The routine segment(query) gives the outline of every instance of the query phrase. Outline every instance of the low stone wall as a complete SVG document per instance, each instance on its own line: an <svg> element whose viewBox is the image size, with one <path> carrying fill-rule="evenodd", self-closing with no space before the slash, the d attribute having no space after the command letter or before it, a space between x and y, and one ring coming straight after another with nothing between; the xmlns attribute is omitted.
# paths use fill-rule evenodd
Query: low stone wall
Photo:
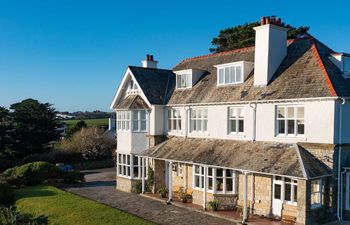
<svg viewBox="0 0 350 225"><path fill-rule="evenodd" d="M137 181L122 177L118 176L116 178L116 189L122 191L128 192L132 192L133 188L133 186L135 186Z"/></svg>

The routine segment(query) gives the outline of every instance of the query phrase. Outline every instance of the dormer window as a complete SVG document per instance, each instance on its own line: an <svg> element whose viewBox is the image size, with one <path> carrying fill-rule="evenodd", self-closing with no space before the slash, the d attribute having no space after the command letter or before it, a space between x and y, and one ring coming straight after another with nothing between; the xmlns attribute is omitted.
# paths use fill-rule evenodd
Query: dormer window
<svg viewBox="0 0 350 225"><path fill-rule="evenodd" d="M238 62L230 63L218 65L214 66L217 68L217 84L221 86L222 85L231 85L243 83L245 79L253 69L253 63L249 62L242 61Z"/></svg>
<svg viewBox="0 0 350 225"><path fill-rule="evenodd" d="M198 81L205 72L205 71L197 69L187 69L183 70L175 71L174 72L176 75L176 88L179 89L185 89L192 88Z"/></svg>
<svg viewBox="0 0 350 225"><path fill-rule="evenodd" d="M241 83L243 82L242 75L242 66L240 65L235 65L233 66L229 66L221 68L218 69L219 73L219 78L218 83L219 85L232 84L236 84Z"/></svg>
<svg viewBox="0 0 350 225"><path fill-rule="evenodd" d="M185 74L177 74L176 77L176 81L177 79L176 84L178 89L181 88L190 88L191 86L191 74L187 73L183 73Z"/></svg>
<svg viewBox="0 0 350 225"><path fill-rule="evenodd" d="M343 75L345 78L349 78L350 74L350 54L342 53L331 53L329 59L342 71Z"/></svg>

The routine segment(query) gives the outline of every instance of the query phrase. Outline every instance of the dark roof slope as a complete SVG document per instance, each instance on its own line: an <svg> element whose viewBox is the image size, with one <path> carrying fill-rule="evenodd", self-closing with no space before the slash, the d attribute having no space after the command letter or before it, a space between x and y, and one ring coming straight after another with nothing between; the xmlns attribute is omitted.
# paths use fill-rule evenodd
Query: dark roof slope
<svg viewBox="0 0 350 225"><path fill-rule="evenodd" d="M221 87L217 87L217 77L215 65L238 61L247 61L254 62L254 47L241 49L215 54L187 59L178 64L173 70L181 70L193 68L205 70L209 73L201 79L194 87L190 89L174 90L168 104L208 103L217 102L251 101L256 100L270 100L321 97L344 96L350 96L350 86L340 74L339 69L327 58L332 51L311 37L309 38L289 41L288 50L288 54L276 72L269 85L265 87L254 87L254 74L250 75L243 84Z"/></svg>
<svg viewBox="0 0 350 225"><path fill-rule="evenodd" d="M120 103L116 108L117 109L122 109L126 110L133 109L147 109L149 108L146 102L138 95L129 95L121 102Z"/></svg>
<svg viewBox="0 0 350 225"><path fill-rule="evenodd" d="M175 76L171 70L148 68L132 66L129 66L129 68L132 72L134 76L137 81L150 104L163 105L167 102L174 88L175 84Z"/></svg>
<svg viewBox="0 0 350 225"><path fill-rule="evenodd" d="M307 153L302 152L302 154L298 154L299 148L294 144L263 142L242 141L232 140L208 139L194 138L170 137L168 140L141 153L141 155L160 159L165 159L193 163L224 167L267 174L272 174L302 178L310 178L325 175L329 175L328 170L324 169L321 162L311 159ZM307 164L307 173L305 173L304 164Z"/></svg>

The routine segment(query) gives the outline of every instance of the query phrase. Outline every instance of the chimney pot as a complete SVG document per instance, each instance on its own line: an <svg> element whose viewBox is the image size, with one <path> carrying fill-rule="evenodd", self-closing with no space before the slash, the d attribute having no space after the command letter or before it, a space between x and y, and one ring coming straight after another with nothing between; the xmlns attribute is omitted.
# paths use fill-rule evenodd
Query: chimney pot
<svg viewBox="0 0 350 225"><path fill-rule="evenodd" d="M148 53L146 56L146 60L149 61L150 57L150 55Z"/></svg>
<svg viewBox="0 0 350 225"><path fill-rule="evenodd" d="M153 61L155 61L153 59L153 55L150 55L150 59L148 60Z"/></svg>
<svg viewBox="0 0 350 225"><path fill-rule="evenodd" d="M265 20L265 24L270 24L270 17L266 17Z"/></svg>
<svg viewBox="0 0 350 225"><path fill-rule="evenodd" d="M265 17L261 17L260 24L261 25L265 25Z"/></svg>

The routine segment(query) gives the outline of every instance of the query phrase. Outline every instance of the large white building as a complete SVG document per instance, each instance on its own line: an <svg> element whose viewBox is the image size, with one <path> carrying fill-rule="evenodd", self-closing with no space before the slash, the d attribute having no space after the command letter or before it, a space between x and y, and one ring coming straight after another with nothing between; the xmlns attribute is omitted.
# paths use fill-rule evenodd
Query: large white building
<svg viewBox="0 0 350 225"><path fill-rule="evenodd" d="M217 198L224 209L243 209L243 221L248 219L248 211L254 214L294 221L298 224L318 224L324 221L347 218L350 214L350 152L350 83L347 79L350 73L350 54L335 52L311 36L287 40L287 29L281 26L281 21L274 18L262 18L261 25L255 28L256 35L255 46L241 49L185 59L171 70L158 69L153 57L148 55L142 67L128 66L111 106L116 111L117 125L117 190L132 191L142 181L143 191L156 191L165 186L169 189L169 200L181 188L192 196L192 203L206 206L209 201ZM147 182L149 170L154 172L153 182Z"/></svg>

